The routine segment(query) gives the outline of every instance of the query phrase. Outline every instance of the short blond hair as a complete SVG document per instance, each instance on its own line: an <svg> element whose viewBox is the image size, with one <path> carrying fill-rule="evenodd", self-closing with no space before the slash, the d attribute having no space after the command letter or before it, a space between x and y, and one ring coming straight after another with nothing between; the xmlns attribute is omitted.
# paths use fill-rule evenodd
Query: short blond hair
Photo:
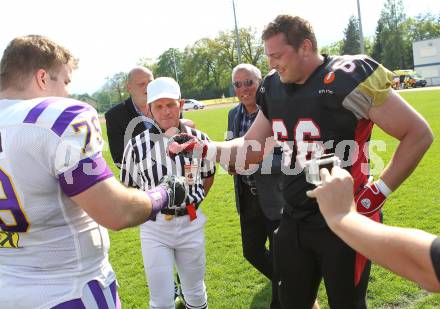
<svg viewBox="0 0 440 309"><path fill-rule="evenodd" d="M46 37L39 35L28 35L13 39L6 48L0 63L0 91L10 88L13 88L20 91L25 89L27 83L33 74L35 74L39 69L43 69L50 73L54 73L58 71L62 65L70 65L72 69L77 68L78 63L78 59L74 58L70 51Z"/></svg>

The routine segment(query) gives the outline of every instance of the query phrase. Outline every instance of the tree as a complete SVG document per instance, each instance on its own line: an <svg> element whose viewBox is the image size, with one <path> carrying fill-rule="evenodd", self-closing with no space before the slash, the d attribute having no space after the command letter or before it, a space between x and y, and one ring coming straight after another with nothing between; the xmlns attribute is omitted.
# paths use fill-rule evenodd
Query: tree
<svg viewBox="0 0 440 309"><path fill-rule="evenodd" d="M404 50L404 63L405 68L413 67L413 55L412 42L436 38L440 37L440 15L436 16L429 13L417 16L413 18L411 17L406 20L402 25L403 31L406 35Z"/></svg>
<svg viewBox="0 0 440 309"><path fill-rule="evenodd" d="M178 49L170 48L158 57L158 61L155 66L155 76L161 76L172 77L178 80L181 73L181 62L182 56Z"/></svg>
<svg viewBox="0 0 440 309"><path fill-rule="evenodd" d="M384 40L383 36L385 36L384 28L384 24L382 20L380 18L376 27L375 35L375 39L373 45L371 53L371 57L377 61L382 63L383 45L382 43Z"/></svg>
<svg viewBox="0 0 440 309"><path fill-rule="evenodd" d="M405 33L408 33L408 36L411 41L418 41L436 38L440 37L440 14L436 16L430 13L428 13L423 15L423 14L419 15L414 18L409 18L405 21L404 25L405 29Z"/></svg>
<svg viewBox="0 0 440 309"><path fill-rule="evenodd" d="M373 48L373 56L385 66L393 70L406 67L409 65L406 60L405 53L405 48L407 45L405 41L407 38L404 34L404 23L406 19L402 0L389 0L385 3L381 13L376 30L376 39Z"/></svg>
<svg viewBox="0 0 440 309"><path fill-rule="evenodd" d="M103 87L92 95L92 99L96 101L96 109L100 112L104 112L113 106L125 100L128 96L128 92L126 86L127 74L123 72L115 73L112 77L107 77L106 80L107 80Z"/></svg>
<svg viewBox="0 0 440 309"><path fill-rule="evenodd" d="M257 35L256 30L251 28L241 28L240 31L240 42L242 54L242 62L249 63L254 65L258 67L266 67L266 61L264 55L264 48L261 39Z"/></svg>
<svg viewBox="0 0 440 309"><path fill-rule="evenodd" d="M207 38L200 39L191 46L187 46L183 52L175 49L169 49L159 56L158 60L154 65L153 71L156 76L170 76L175 77L174 62L176 63L179 82L183 96L199 99L204 99L217 98L225 94L232 94L231 87L231 71L238 63L235 38L235 32L231 30L220 32L217 37L213 39ZM249 28L243 28L239 30L240 32L240 42L242 53L241 62L251 63L261 68L264 75L268 70L263 53L264 51L261 40L257 38L256 31Z"/></svg>
<svg viewBox="0 0 440 309"><path fill-rule="evenodd" d="M108 88L113 94L118 102L122 101L127 97L128 93L126 86L127 78L127 73L123 72L118 72L120 73L117 73L111 77L107 77L107 82Z"/></svg>
<svg viewBox="0 0 440 309"><path fill-rule="evenodd" d="M344 37L342 47L342 54L354 55L360 53L360 36L358 19L353 16L351 16L348 23L347 27L344 31Z"/></svg>
<svg viewBox="0 0 440 309"><path fill-rule="evenodd" d="M333 55L340 55L342 54L342 50L343 40L339 40L341 41L338 41L326 46L324 46L320 49L320 53L322 54Z"/></svg>

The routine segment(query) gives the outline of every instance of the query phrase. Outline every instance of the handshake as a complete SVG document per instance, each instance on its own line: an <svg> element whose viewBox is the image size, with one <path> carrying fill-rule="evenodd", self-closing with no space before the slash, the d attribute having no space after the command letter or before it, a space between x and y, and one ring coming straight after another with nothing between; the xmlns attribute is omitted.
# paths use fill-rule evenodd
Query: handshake
<svg viewBox="0 0 440 309"><path fill-rule="evenodd" d="M170 138L167 148L167 152L170 157L173 158L179 154L180 154L187 158L201 159L210 158L216 154L216 148L214 144L204 140L200 140L200 139L192 135L185 133L181 133L175 135Z"/></svg>
<svg viewBox="0 0 440 309"><path fill-rule="evenodd" d="M166 209L179 208L181 204L185 201L188 193L188 186L185 177L181 176L173 176L175 175L170 176L166 175L161 180L158 186L164 189L168 196L168 203L165 204L162 209Z"/></svg>
<svg viewBox="0 0 440 309"><path fill-rule="evenodd" d="M181 176L169 176L167 175L162 178L157 186L146 192L150 200L151 204L151 210L149 218L151 220L155 220L157 214L163 209L174 209L179 208L186 198L188 194L188 186L185 177Z"/></svg>

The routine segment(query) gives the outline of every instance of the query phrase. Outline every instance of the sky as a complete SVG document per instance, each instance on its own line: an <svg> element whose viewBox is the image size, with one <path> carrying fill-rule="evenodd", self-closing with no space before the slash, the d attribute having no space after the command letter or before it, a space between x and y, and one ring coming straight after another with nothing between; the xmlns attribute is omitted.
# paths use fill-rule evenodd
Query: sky
<svg viewBox="0 0 440 309"><path fill-rule="evenodd" d="M91 94L99 89L106 81L106 77L110 77L119 72L127 72L137 64L140 58L149 58L153 60L169 48L177 48L181 50L202 38L215 38L220 31L234 30L234 17L231 0L106 0L78 0L74 1L54 0L16 0L2 1L0 12L0 55L14 37L30 34L39 34L47 36L71 50L74 55L80 59L79 68L74 72L70 92L79 94L87 92ZM254 27L259 35L264 27L279 14L298 15L312 22L320 46L328 45L342 39L344 30L351 15L357 16L357 0L272 0L268 1L252 0L235 0L235 4L238 27ZM385 0L360 0L364 36L373 36ZM421 13L430 12L440 14L440 0L403 0L407 16L415 16Z"/></svg>

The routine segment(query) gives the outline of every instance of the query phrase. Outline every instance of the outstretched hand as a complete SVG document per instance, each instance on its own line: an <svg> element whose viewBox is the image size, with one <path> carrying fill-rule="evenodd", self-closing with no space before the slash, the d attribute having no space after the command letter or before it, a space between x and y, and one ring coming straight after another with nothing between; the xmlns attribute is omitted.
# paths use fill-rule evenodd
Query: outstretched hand
<svg viewBox="0 0 440 309"><path fill-rule="evenodd" d="M185 133L180 133L171 137L167 147L167 151L170 157L173 158L177 155L180 154L188 158L195 158L202 159L206 157L207 149L208 148L207 143L203 141L192 135Z"/></svg>

